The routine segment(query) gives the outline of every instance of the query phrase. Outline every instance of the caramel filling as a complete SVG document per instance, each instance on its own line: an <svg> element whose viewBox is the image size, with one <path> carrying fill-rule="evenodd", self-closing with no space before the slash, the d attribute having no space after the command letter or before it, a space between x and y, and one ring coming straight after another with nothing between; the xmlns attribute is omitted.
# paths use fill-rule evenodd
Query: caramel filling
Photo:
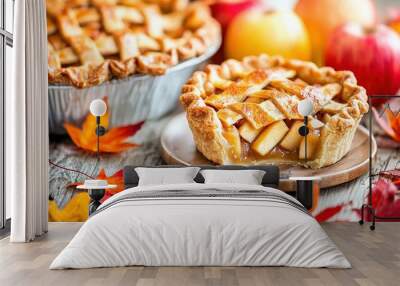
<svg viewBox="0 0 400 286"><path fill-rule="evenodd" d="M229 127L224 127L223 135L229 146L229 156L231 160L236 163L243 163L250 164L262 161L271 162L293 163L305 159L306 149L307 149L307 160L313 160L319 143L320 133L319 129L314 129L309 125L310 132L307 136L307 147L305 145L305 138L299 134L299 129L304 123L299 120L281 120L273 123L263 128L255 129L247 122L238 123Z"/></svg>

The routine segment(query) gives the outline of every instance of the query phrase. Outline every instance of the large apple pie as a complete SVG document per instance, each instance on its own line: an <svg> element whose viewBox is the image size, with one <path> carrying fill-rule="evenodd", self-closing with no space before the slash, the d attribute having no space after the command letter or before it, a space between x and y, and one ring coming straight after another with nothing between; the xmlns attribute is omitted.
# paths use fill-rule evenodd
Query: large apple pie
<svg viewBox="0 0 400 286"><path fill-rule="evenodd" d="M202 55L208 47L218 45L220 38L220 29L218 23L211 17L210 12L205 4L198 2L189 3L189 0L47 0L47 15L49 82L68 84L81 88L97 85L113 78L123 78L136 73L158 75L165 73L167 68L187 59Z"/></svg>
<svg viewBox="0 0 400 286"><path fill-rule="evenodd" d="M246 57L241 61L228 60L219 65L208 65L204 71L195 72L189 81L183 87L180 99L187 113L187 118L198 150L208 159L218 164L250 164L279 163L298 164L313 168L319 168L333 164L340 160L350 149L353 138L362 116L368 111L367 95L365 89L359 86L352 72L346 71L337 71L327 67L319 68L313 63L261 55ZM312 101L313 112L308 118L310 132L306 137L300 136L299 129L305 120L298 110L298 103L305 99Z"/></svg>

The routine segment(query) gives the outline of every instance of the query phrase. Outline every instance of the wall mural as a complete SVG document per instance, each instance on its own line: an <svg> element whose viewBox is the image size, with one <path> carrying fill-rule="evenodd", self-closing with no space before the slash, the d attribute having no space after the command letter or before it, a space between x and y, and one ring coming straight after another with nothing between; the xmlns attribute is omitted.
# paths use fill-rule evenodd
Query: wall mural
<svg viewBox="0 0 400 286"><path fill-rule="evenodd" d="M361 204L367 202L368 186L368 105L363 86L368 94L395 94L400 88L398 80L400 62L400 10L390 12L379 29L362 35L376 43L384 43L378 52L363 41L355 41L354 28L340 25L353 20L360 25L375 21L374 6L357 7L359 18L350 20L351 15L336 17L338 27L331 27L332 21L317 17L318 27L310 27L309 13L313 13L308 1L299 1L294 11L283 10L266 13L260 2L255 0L238 7L237 1L207 4L203 1L116 1L111 5L101 5L101 1L47 0L47 13L49 60L50 182L49 221L85 221L88 217L89 196L86 191L75 188L87 179L107 179L108 183L118 185L113 189L107 189L102 201L124 190L122 168L127 165L196 164L282 164L283 190L293 191L294 185L287 180L291 176L323 176L319 199L312 212L318 221L359 221ZM374 100L372 106L374 138L378 146L373 164L374 182L372 204L380 217L400 217L400 154L400 98ZM345 109L353 121L353 129L338 139L337 144L350 138L336 160L319 161L327 128ZM107 130L97 146L96 119L89 111L93 99L104 99L108 110L101 118L101 124ZM306 115L311 133L306 141L294 129L303 124L303 115L297 112L298 102L307 98L313 102L313 113ZM355 48L365 54L378 53L389 66L381 65L362 57L351 58ZM360 86L347 74L321 70L311 62L353 72ZM285 35L286 31L299 31L292 37L274 42L274 31ZM224 142L217 151L211 147L219 141ZM352 1L342 1L353 12ZM256 39L252 33L268 35ZM255 28L250 19L259 18ZM301 59L305 62L293 62L288 59ZM258 56L261 52L272 56ZM326 9L323 0L320 9Z"/></svg>

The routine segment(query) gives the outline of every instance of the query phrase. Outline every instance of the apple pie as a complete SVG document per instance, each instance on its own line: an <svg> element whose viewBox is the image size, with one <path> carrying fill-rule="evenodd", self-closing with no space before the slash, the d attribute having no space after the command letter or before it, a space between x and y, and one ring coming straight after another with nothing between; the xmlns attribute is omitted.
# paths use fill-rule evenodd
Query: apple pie
<svg viewBox="0 0 400 286"><path fill-rule="evenodd" d="M158 75L164 74L168 68L182 61L201 55L206 52L208 47L218 45L220 40L220 28L218 23L213 19L207 6L200 2L189 2L189 0L47 0L48 65L49 69L48 73L49 83L59 83L73 85L79 88L94 86L114 78L123 78L136 73Z"/></svg>
<svg viewBox="0 0 400 286"><path fill-rule="evenodd" d="M208 159L218 164L261 164L270 163L297 164L316 169L336 163L348 153L356 130L362 117L369 109L365 88L358 86L354 73L347 71L336 71L328 67L318 68L314 63L263 55L245 57L242 61L228 60L219 65L208 65L205 70L195 72L183 88L180 100L186 111L189 124L198 150ZM306 98L312 103L312 114L307 116L309 133L306 137L300 135L299 130L304 124L304 117L298 112L298 103Z"/></svg>

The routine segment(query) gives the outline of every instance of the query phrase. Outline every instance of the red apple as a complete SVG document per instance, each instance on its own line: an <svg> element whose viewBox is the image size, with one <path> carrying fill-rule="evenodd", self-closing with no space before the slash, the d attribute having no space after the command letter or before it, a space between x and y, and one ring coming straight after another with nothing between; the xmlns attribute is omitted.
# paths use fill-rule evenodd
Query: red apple
<svg viewBox="0 0 400 286"><path fill-rule="evenodd" d="M312 46L312 51L313 59L318 65L323 65L324 56L326 48L327 41L333 30L342 25L349 22L352 22L367 26L374 25L376 22L376 14L375 1L371 0L298 0L295 6L295 11L302 19L308 31Z"/></svg>
<svg viewBox="0 0 400 286"><path fill-rule="evenodd" d="M325 58L325 64L339 70L349 70L353 71L360 85L366 88L369 95L394 95L400 90L400 36L396 34L393 30L383 25L379 25L373 28L364 28L358 24L350 23L337 28L329 38ZM374 104L382 103L385 100L374 100Z"/></svg>

